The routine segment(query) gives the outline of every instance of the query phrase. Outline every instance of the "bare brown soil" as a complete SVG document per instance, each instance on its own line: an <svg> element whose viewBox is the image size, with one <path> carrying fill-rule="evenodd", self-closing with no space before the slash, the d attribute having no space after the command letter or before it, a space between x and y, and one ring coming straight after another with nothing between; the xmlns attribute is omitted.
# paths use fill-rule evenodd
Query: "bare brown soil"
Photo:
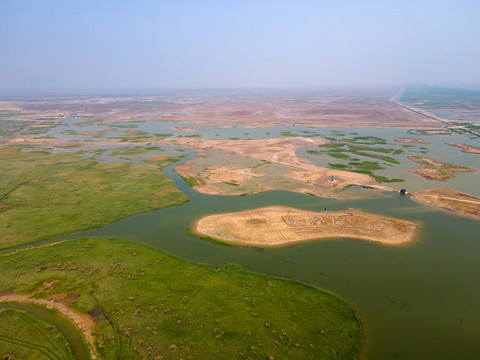
<svg viewBox="0 0 480 360"><path fill-rule="evenodd" d="M57 310L63 315L75 323L76 325L84 335L86 340L88 343L93 359L95 359L96 355L92 331L94 324L94 322L89 315L84 314L80 314L74 311L68 306L68 302L64 298L64 296L52 296L46 299L37 299L31 298L27 295L9 293L0 295L0 302L15 302L30 303L44 306L48 308L52 308Z"/></svg>
<svg viewBox="0 0 480 360"><path fill-rule="evenodd" d="M480 147L476 147L474 146L457 143L447 143L447 145L461 148L462 150L460 151L464 153L475 154L480 154Z"/></svg>
<svg viewBox="0 0 480 360"><path fill-rule="evenodd" d="M416 138L394 138L395 143L396 142L403 143L411 143L426 144L430 144L430 143L422 139Z"/></svg>
<svg viewBox="0 0 480 360"><path fill-rule="evenodd" d="M195 223L194 231L202 236L207 236L217 240L244 245L266 247L286 245L310 240L332 238L352 238L375 242L385 245L400 245L405 244L413 240L416 228L415 223L397 219L375 215L358 211L320 212L311 212L287 207L274 206L234 213L211 215L200 219Z"/></svg>
<svg viewBox="0 0 480 360"><path fill-rule="evenodd" d="M438 181L447 181L452 178L454 178L453 172L473 172L477 171L477 169L451 164L445 163L431 158L421 157L408 157L408 159L417 162L421 166L417 168L409 169L408 172L414 173L419 175L429 180Z"/></svg>
<svg viewBox="0 0 480 360"><path fill-rule="evenodd" d="M431 205L443 208L456 213L476 216L474 217L480 218L480 197L478 197L467 194L451 189L429 189L411 193L414 200Z"/></svg>
<svg viewBox="0 0 480 360"><path fill-rule="evenodd" d="M392 91L320 91L298 92L264 92L234 91L223 93L171 93L159 96L145 97L92 98L87 97L76 99L66 98L38 98L33 101L0 101L0 110L11 110L19 113L18 119L26 121L48 116L58 119L63 119L71 116L88 117L103 124L126 121L162 121L259 125L289 125L293 124L317 126L395 127L410 128L442 127L442 124L423 113L410 111L396 103L387 100L392 96ZM8 120L16 120L14 116Z"/></svg>

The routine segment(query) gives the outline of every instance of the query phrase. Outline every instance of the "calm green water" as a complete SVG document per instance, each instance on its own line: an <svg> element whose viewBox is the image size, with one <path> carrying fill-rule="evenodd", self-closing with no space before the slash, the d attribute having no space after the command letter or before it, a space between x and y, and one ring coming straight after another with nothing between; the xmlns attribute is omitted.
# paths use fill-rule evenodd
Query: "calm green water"
<svg viewBox="0 0 480 360"><path fill-rule="evenodd" d="M232 197L203 195L193 191L172 170L176 163L166 168L165 172L191 200L186 204L149 213L137 215L95 230L80 233L76 236L100 236L119 237L146 244L186 259L213 264L236 263L251 271L294 279L327 289L347 300L361 316L368 336L362 358L371 360L400 359L480 359L480 221L454 216L444 211L421 205L412 201L409 197L372 191L369 199L344 201L318 198L289 192L273 191L253 195ZM249 247L226 247L204 241L187 234L186 230L195 219L209 214L243 210L269 205L283 205L309 210L340 210L350 208L416 221L420 226L418 240L412 245L401 247L387 247L357 240L340 239L316 241L282 248L264 249Z"/></svg>
<svg viewBox="0 0 480 360"><path fill-rule="evenodd" d="M17 303L14 302L10 303L0 303L0 308L6 308L24 311L42 321L55 326L59 331L67 340L73 355L76 360L86 360L90 359L88 352L83 342L80 332L71 321L46 309L27 303Z"/></svg>

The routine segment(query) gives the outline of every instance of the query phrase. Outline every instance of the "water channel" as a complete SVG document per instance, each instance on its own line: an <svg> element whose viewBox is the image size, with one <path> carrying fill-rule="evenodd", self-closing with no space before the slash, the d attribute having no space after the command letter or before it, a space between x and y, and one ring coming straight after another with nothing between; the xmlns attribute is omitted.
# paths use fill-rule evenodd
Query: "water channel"
<svg viewBox="0 0 480 360"><path fill-rule="evenodd" d="M19 310L31 315L40 320L56 327L59 331L67 340L70 346L71 352L76 360L88 360L90 357L83 341L81 333L71 321L51 311L32 304L27 303L5 302L0 304L0 309L10 309Z"/></svg>

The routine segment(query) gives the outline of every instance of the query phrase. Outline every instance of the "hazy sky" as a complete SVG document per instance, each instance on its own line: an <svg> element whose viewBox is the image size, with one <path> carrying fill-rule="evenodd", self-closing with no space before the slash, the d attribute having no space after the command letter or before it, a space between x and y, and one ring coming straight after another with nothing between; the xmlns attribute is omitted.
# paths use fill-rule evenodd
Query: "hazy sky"
<svg viewBox="0 0 480 360"><path fill-rule="evenodd" d="M480 0L369 0L289 1L237 0L106 1L70 0L0 0L0 91L48 89L99 89L265 87L312 87L420 83L434 85L448 85L480 82Z"/></svg>

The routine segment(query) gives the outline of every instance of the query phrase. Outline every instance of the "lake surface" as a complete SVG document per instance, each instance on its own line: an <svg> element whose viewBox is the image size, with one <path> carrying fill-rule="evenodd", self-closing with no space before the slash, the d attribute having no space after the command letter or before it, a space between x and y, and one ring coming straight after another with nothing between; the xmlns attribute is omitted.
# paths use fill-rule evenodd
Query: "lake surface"
<svg viewBox="0 0 480 360"><path fill-rule="evenodd" d="M165 167L165 172L190 199L189 203L153 212L136 215L101 228L80 233L74 236L119 237L148 245L189 260L213 264L237 263L251 271L298 280L330 291L347 300L361 317L367 333L367 339L362 358L371 360L400 359L480 359L480 221L454 215L442 210L416 203L407 196L364 189L370 198L358 200L341 200L325 199L289 192L273 191L245 196L214 196L196 193L172 170L178 163ZM373 213L415 221L419 226L417 240L411 245L400 247L388 247L358 240L340 239L314 241L286 247L265 249L239 246L223 246L205 241L188 234L187 230L197 218L210 214L244 210L270 205L281 205L316 211L354 208ZM455 135L445 137L408 135L405 130L379 129L340 130L391 138L396 137L419 137L431 142L427 156L463 165L479 167L480 157L460 153L459 149L444 145L445 141L476 144L473 140ZM447 186L478 195L478 173L460 175L454 183L431 183L413 174L405 175L404 168L415 167L402 161L399 172L409 182L403 183L409 189L443 187ZM236 134L248 133L250 138L278 136L278 129L237 129ZM227 132L229 137L231 129L202 129L202 131ZM183 162L196 156L192 151ZM325 133L332 129L313 129Z"/></svg>

